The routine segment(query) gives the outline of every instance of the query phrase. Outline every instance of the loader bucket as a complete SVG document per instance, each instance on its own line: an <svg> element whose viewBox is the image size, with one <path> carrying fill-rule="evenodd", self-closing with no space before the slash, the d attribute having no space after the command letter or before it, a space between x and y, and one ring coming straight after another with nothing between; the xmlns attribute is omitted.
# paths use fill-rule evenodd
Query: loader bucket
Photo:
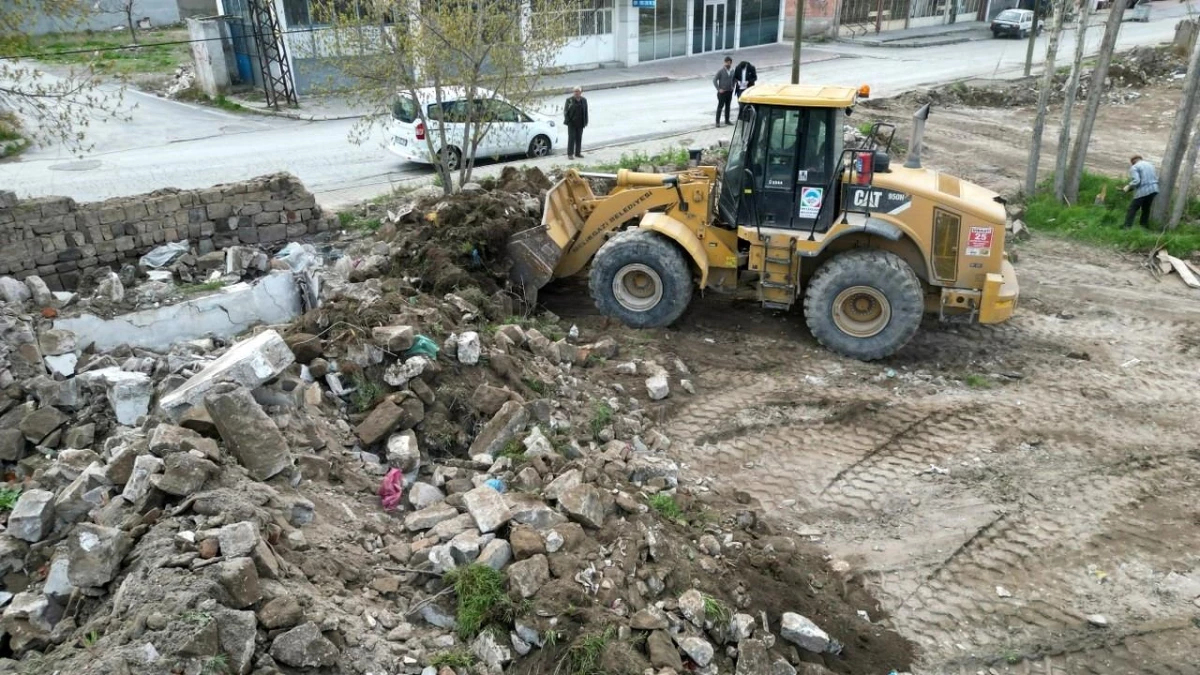
<svg viewBox="0 0 1200 675"><path fill-rule="evenodd" d="M568 172L568 176L558 182L549 190L545 199L541 225L511 235L506 251L511 263L510 278L531 296L555 276L555 269L566 251L574 242L585 222L577 205L581 200L592 196L590 188L575 172Z"/></svg>

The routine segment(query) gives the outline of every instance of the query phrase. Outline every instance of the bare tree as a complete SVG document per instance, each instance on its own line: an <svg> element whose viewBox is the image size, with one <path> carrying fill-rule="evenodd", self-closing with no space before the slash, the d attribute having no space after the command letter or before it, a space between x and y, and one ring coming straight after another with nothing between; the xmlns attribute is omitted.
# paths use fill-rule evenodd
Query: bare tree
<svg viewBox="0 0 1200 675"><path fill-rule="evenodd" d="M1064 8L1068 0L1059 0L1052 8L1051 31L1046 54L1037 110L1035 118L1025 181L1025 195L1032 196L1036 189L1042 139L1049 100L1054 79L1057 51L1062 32Z"/></svg>
<svg viewBox="0 0 1200 675"><path fill-rule="evenodd" d="M17 59L0 60L0 111L13 113L22 123L21 133L33 142L41 145L62 144L71 152L80 153L90 148L86 141L86 128L93 122L127 118L122 87L103 91L90 63L63 76L52 76L42 71L31 62ZM64 26L81 25L93 8L82 0L6 0L6 9L0 13L0 42L16 53L31 53L29 26L40 17L53 20Z"/></svg>
<svg viewBox="0 0 1200 675"><path fill-rule="evenodd" d="M1174 198L1168 226L1173 229L1180 225L1190 196L1192 178L1197 168L1197 161L1200 154L1200 115L1196 115L1191 135L1191 141L1180 173L1178 182L1174 190Z"/></svg>
<svg viewBox="0 0 1200 675"><path fill-rule="evenodd" d="M1086 52L1086 35L1092 13L1092 3L1084 0L1084 7L1080 10L1076 39L1074 58L1064 95L1063 112L1058 141L1054 175L1054 194L1060 202L1063 198L1072 129L1072 117Z"/></svg>
<svg viewBox="0 0 1200 675"><path fill-rule="evenodd" d="M581 13L579 0L536 0L534 12L526 12L517 0L379 0L359 3L359 10L346 11L338 0L314 0L315 13L332 26L325 39L338 53L355 56L336 60L339 87L355 105L373 112L355 127L351 139L363 143L372 128L386 125L400 105L411 121L419 121L425 131L424 145L447 194L470 180L479 147L484 137L509 116L537 102L541 81L566 43L580 31L581 21L598 21L594 12ZM447 126L461 126L461 136L451 137Z"/></svg>
<svg viewBox="0 0 1200 675"><path fill-rule="evenodd" d="M1187 148L1193 120L1200 108L1195 99L1200 92L1200 39L1196 39L1192 48L1187 69L1187 75L1163 156L1162 165L1159 174L1159 193L1151 208L1151 217L1160 221L1164 221L1171 206L1172 196L1180 176L1180 166Z"/></svg>
<svg viewBox="0 0 1200 675"><path fill-rule="evenodd" d="M1068 168L1063 191L1065 200L1072 202L1078 201L1078 194L1086 159L1088 147L1098 111L1104 96L1104 84L1113 55L1124 12L1125 2L1118 0L1111 5L1097 60L1089 86L1088 99L1076 138Z"/></svg>

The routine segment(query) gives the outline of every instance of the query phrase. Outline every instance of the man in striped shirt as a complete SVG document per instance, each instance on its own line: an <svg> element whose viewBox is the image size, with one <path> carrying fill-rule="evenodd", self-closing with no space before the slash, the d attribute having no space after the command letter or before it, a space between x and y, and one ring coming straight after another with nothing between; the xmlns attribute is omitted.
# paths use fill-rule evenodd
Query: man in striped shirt
<svg viewBox="0 0 1200 675"><path fill-rule="evenodd" d="M1144 228L1148 226L1151 205L1158 192L1158 180L1154 167L1139 155L1134 155L1130 160L1130 182L1122 189L1126 192L1134 189L1134 198L1130 204L1127 212L1123 229L1128 229L1132 227L1134 218L1140 208L1141 212L1140 224Z"/></svg>

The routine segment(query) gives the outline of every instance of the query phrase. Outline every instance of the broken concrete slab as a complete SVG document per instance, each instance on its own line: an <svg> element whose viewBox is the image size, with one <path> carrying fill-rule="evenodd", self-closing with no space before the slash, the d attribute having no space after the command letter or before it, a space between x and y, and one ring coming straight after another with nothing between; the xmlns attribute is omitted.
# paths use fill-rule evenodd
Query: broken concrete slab
<svg viewBox="0 0 1200 675"><path fill-rule="evenodd" d="M108 399L118 423L127 426L136 426L139 420L147 415L154 392L152 379L147 374L123 371L118 366L82 373L76 377L86 385L95 386L105 386Z"/></svg>
<svg viewBox="0 0 1200 675"><path fill-rule="evenodd" d="M267 330L251 338L238 343L178 388L162 398L160 408L172 419L179 420L185 412L203 402L207 394L219 383L228 382L235 383L247 389L253 389L275 378L294 362L294 355L280 335L275 330Z"/></svg>
<svg viewBox="0 0 1200 675"><path fill-rule="evenodd" d="M830 644L830 639L827 633L806 617L795 613L787 612L782 615L780 635L783 639L811 652L820 653L826 651Z"/></svg>
<svg viewBox="0 0 1200 675"><path fill-rule="evenodd" d="M52 356L45 356L43 359L48 370L53 375L65 378L73 376L78 362L78 355L71 353L67 354Z"/></svg>
<svg viewBox="0 0 1200 675"><path fill-rule="evenodd" d="M165 351L175 344L207 336L231 338L256 325L285 323L302 313L300 297L293 273L285 271L276 271L254 283L238 283L223 288L218 292L175 304L104 319L91 314L56 320L53 326L89 336L98 351L109 351L121 345Z"/></svg>
<svg viewBox="0 0 1200 675"><path fill-rule="evenodd" d="M526 426L529 420L528 412L525 406L513 401L507 401L486 425L473 442L469 450L469 456L473 457L483 454L493 457Z"/></svg>
<svg viewBox="0 0 1200 675"><path fill-rule="evenodd" d="M222 385L210 393L205 399L205 404L226 447L248 471L255 480L266 480L278 474L292 464L286 440L273 421L245 388Z"/></svg>
<svg viewBox="0 0 1200 675"><path fill-rule="evenodd" d="M149 489L151 476L161 471L164 465L164 461L150 454L136 456L132 471L122 493L122 497L127 501L135 504L139 502Z"/></svg>

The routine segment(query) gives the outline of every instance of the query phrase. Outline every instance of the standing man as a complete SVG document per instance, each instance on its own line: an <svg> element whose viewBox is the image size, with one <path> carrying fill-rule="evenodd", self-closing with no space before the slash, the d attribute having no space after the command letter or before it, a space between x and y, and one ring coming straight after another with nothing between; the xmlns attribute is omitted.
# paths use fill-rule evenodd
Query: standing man
<svg viewBox="0 0 1200 675"><path fill-rule="evenodd" d="M576 86L573 91L573 95L566 100L564 107L564 124L567 128L568 134L568 159L582 158L581 149L581 142L583 130L588 125L588 111L587 100L582 95L581 87Z"/></svg>
<svg viewBox="0 0 1200 675"><path fill-rule="evenodd" d="M713 79L713 84L717 91L718 103L716 114L716 126L720 128L722 109L724 109L725 124L730 125L730 108L733 94L734 80L732 69L732 58L727 56L724 60L724 65L722 69L718 70Z"/></svg>
<svg viewBox="0 0 1200 675"><path fill-rule="evenodd" d="M740 111L740 97L747 89L755 85L757 78L756 68L749 61L741 61L733 71L733 75L735 82L735 93L736 97L739 101L739 113Z"/></svg>
<svg viewBox="0 0 1200 675"><path fill-rule="evenodd" d="M1128 229L1132 227L1134 218L1140 208L1141 212L1140 224L1143 228L1148 227L1151 204L1158 192L1158 179L1153 165L1146 161L1139 155L1134 155L1130 160L1130 182L1122 189L1126 192L1134 189L1134 198L1130 204L1127 212L1123 229Z"/></svg>

